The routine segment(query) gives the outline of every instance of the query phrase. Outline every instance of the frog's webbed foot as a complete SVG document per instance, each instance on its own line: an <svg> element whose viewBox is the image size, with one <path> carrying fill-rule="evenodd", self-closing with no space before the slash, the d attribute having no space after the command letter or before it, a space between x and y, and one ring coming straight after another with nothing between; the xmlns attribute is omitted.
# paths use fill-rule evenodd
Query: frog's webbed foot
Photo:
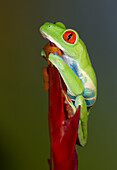
<svg viewBox="0 0 117 170"><path fill-rule="evenodd" d="M69 118L73 117L76 110L75 106L74 106L72 101L70 97L69 96L66 91L62 90L64 102L64 107L66 111L65 114L66 112L66 117Z"/></svg>
<svg viewBox="0 0 117 170"><path fill-rule="evenodd" d="M49 90L49 80L48 67L44 67L43 69L42 67L42 73L44 81L44 90Z"/></svg>

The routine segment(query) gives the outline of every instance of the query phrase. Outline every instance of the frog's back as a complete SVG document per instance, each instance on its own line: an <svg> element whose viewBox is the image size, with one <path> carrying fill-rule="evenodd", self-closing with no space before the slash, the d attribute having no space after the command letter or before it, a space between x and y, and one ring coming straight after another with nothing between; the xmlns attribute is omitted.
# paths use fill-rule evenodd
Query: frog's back
<svg viewBox="0 0 117 170"><path fill-rule="evenodd" d="M80 59L77 60L78 67L81 68L82 72L84 72L86 77L88 77L89 76L93 83L96 88L97 86L97 82L95 73L90 60L86 47L82 40L80 38L80 44L81 44L83 49L82 52Z"/></svg>
<svg viewBox="0 0 117 170"><path fill-rule="evenodd" d="M92 106L95 103L97 95L97 82L95 73L90 60L86 47L82 40L80 40L81 45L82 43L83 50L82 54L80 58L80 60L78 60L78 65L79 71L82 76L83 77L79 77L83 83L84 84L84 88L83 95L87 104L88 107Z"/></svg>

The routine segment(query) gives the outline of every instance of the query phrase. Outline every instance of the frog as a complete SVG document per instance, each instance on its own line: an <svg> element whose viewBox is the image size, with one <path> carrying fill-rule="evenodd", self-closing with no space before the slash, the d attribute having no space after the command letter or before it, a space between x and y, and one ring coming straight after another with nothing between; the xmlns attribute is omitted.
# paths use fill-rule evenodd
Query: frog
<svg viewBox="0 0 117 170"><path fill-rule="evenodd" d="M88 117L92 107L95 104L97 96L97 80L96 75L94 70L86 47L84 43L81 39L77 31L71 28L66 28L64 24L61 22L49 23L51 22L45 22L40 28L40 32L45 39L54 44L61 50L62 54L62 55L57 54L59 53L52 53L50 52L48 56L48 60L52 65L56 67L60 74L66 86L67 90L67 95L65 94L66 99L71 107L72 107L74 115L79 105L80 107L80 117L78 131L78 142L80 146L85 146L87 142L87 127ZM46 54L44 50L42 50L41 54L42 56L46 56ZM68 95L71 100L68 100Z"/></svg>

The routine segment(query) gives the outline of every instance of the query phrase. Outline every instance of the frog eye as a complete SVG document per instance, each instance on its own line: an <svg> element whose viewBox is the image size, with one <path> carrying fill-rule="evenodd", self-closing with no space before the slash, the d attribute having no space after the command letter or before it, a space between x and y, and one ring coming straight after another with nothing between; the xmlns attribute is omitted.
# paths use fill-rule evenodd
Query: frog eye
<svg viewBox="0 0 117 170"><path fill-rule="evenodd" d="M64 32L63 37L66 42L73 44L76 42L77 36L75 32L71 30L68 30Z"/></svg>

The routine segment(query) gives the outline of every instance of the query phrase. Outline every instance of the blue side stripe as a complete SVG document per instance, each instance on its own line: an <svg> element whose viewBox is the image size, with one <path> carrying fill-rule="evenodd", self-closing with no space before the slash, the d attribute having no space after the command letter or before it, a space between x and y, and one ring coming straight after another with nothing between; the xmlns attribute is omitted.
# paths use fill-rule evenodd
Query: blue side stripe
<svg viewBox="0 0 117 170"><path fill-rule="evenodd" d="M72 96L71 93L70 95L68 91L67 93L69 96L71 100L75 100L76 98L76 96Z"/></svg>
<svg viewBox="0 0 117 170"><path fill-rule="evenodd" d="M86 77L82 77L81 80L84 85L87 81L87 78Z"/></svg>
<svg viewBox="0 0 117 170"><path fill-rule="evenodd" d="M88 106L92 105L95 101L94 99L90 100L85 100L87 105Z"/></svg>
<svg viewBox="0 0 117 170"><path fill-rule="evenodd" d="M85 98L91 98L95 96L95 91L91 89L87 88L84 88L83 95Z"/></svg>
<svg viewBox="0 0 117 170"><path fill-rule="evenodd" d="M92 100L88 99L90 100L85 99L87 106L87 107L91 107L89 106L92 105L95 101L95 99L90 99ZM70 95L67 91L68 96L69 94L70 99L75 101L76 97L77 96L74 96Z"/></svg>
<svg viewBox="0 0 117 170"><path fill-rule="evenodd" d="M77 76L78 76L78 68L76 63L74 61L73 64L70 64L71 69L74 71Z"/></svg>

